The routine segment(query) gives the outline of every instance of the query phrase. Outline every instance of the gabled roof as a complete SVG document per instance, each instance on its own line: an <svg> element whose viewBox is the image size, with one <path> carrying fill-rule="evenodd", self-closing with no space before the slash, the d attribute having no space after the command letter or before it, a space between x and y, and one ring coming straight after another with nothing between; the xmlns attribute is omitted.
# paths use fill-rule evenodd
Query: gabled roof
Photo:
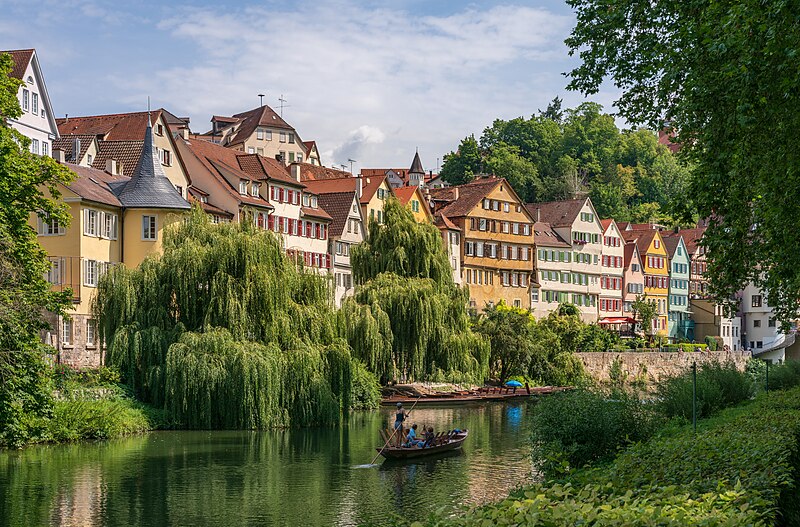
<svg viewBox="0 0 800 527"><path fill-rule="evenodd" d="M80 162L83 158L92 143L98 141L95 135L77 135L65 136L63 135L52 141L52 150L60 149L60 150L64 151L65 159L71 162ZM80 150L78 154L76 158L73 153L74 145L76 139L80 141Z"/></svg>
<svg viewBox="0 0 800 527"><path fill-rule="evenodd" d="M648 251L652 243L654 237L658 236L658 231L651 229L644 230L622 231L623 237L627 242L635 243L637 246L640 254L647 254Z"/></svg>
<svg viewBox="0 0 800 527"><path fill-rule="evenodd" d="M615 220L612 218L607 218L609 219L604 219L600 220L600 222L604 232L609 228L612 223L615 223Z"/></svg>
<svg viewBox="0 0 800 527"><path fill-rule="evenodd" d="M368 204L386 178L385 176L381 177L372 177L362 178L362 189L361 204ZM390 186L390 192L393 192Z"/></svg>
<svg viewBox="0 0 800 527"><path fill-rule="evenodd" d="M313 141L304 141L302 142L306 149L309 154L312 150L316 149L318 150L317 147L316 142L312 140Z"/></svg>
<svg viewBox="0 0 800 527"><path fill-rule="evenodd" d="M418 187L414 186L406 186L394 188L394 192L401 204L406 205L418 190Z"/></svg>
<svg viewBox="0 0 800 527"><path fill-rule="evenodd" d="M116 193L119 200L125 208L157 208L183 210L187 210L191 208L190 204L181 196L166 176L153 142L152 129L148 120L145 134L143 147L139 161L129 180Z"/></svg>
<svg viewBox="0 0 800 527"><path fill-rule="evenodd" d="M448 217L443 214L438 214L435 218L434 224L441 230L446 230L461 231L461 229L451 221Z"/></svg>
<svg viewBox="0 0 800 527"><path fill-rule="evenodd" d="M329 221L333 218L323 209L318 207L316 208L302 206L301 209L301 216L314 217L312 218L324 219Z"/></svg>
<svg viewBox="0 0 800 527"><path fill-rule="evenodd" d="M566 242L552 227L549 223L541 222L536 222L533 227L535 245L540 246L571 248L571 244Z"/></svg>
<svg viewBox="0 0 800 527"><path fill-rule="evenodd" d="M116 161L118 165L121 165L122 174L125 175L131 174L139 162L143 150L144 140L140 141L103 141L99 142L99 150L92 164L93 167L99 170L105 170L107 160L112 159Z"/></svg>
<svg viewBox="0 0 800 527"><path fill-rule="evenodd" d="M294 163L291 165L298 165L300 168L300 177L303 182L329 179L352 178L352 174L349 172L312 164L308 163Z"/></svg>
<svg viewBox="0 0 800 527"><path fill-rule="evenodd" d="M261 156L257 154L245 154L240 152L236 152L236 159L239 166L242 170L257 179L264 180L272 180L297 187L304 188L305 184L294 179L290 174L286 166L274 159Z"/></svg>
<svg viewBox="0 0 800 527"><path fill-rule="evenodd" d="M160 119L162 111L159 109L152 111L152 116L148 116L148 111L90 116L61 118L57 119L59 133L63 135L99 135L101 140L144 140L149 123L156 122Z"/></svg>
<svg viewBox="0 0 800 527"><path fill-rule="evenodd" d="M442 204L436 207L437 215L441 213L449 217L454 218L465 216L471 212L486 196L506 179L490 177L488 178L480 178L466 184L455 187L450 187L439 189L431 189L431 196L434 201Z"/></svg>
<svg viewBox="0 0 800 527"><path fill-rule="evenodd" d="M74 164L68 163L64 165L78 176L66 187L82 198L97 203L118 207L122 207L122 204L113 190L112 186L117 187L125 184L131 179L125 176L119 176L111 175L103 171L92 168Z"/></svg>
<svg viewBox="0 0 800 527"><path fill-rule="evenodd" d="M239 124L238 128L230 138L227 144L234 145L242 143L250 137L255 131L258 126L283 129L294 131L294 128L287 123L268 105L265 105L248 111L233 115ZM215 115L216 120L223 120Z"/></svg>
<svg viewBox="0 0 800 527"><path fill-rule="evenodd" d="M662 238L669 257L673 258L677 249L682 239L682 235L673 233L668 236L662 233Z"/></svg>
<svg viewBox="0 0 800 527"><path fill-rule="evenodd" d="M689 254L694 254L697 250L700 244L700 242L706 230L706 227L695 227L697 228L685 229L680 229L679 234L683 236L686 247Z"/></svg>
<svg viewBox="0 0 800 527"><path fill-rule="evenodd" d="M640 272L642 272L642 264L639 250L635 242L627 242L624 247L624 254L623 259L625 268L629 268L634 258L640 267Z"/></svg>
<svg viewBox="0 0 800 527"><path fill-rule="evenodd" d="M190 203L197 203L202 209L208 213L232 219L234 215L227 211L208 202L203 202L202 198L206 198L210 195L201 189L195 187L188 188L189 200Z"/></svg>
<svg viewBox="0 0 800 527"><path fill-rule="evenodd" d="M35 49L25 49L21 50L16 50L0 51L0 54L7 53L9 54L13 63L13 67L10 76L17 79L22 80L29 64L35 52Z"/></svg>
<svg viewBox="0 0 800 527"><path fill-rule="evenodd" d="M581 199L567 200L539 203L530 203L525 205L528 211L534 219L550 224L554 227L564 227L571 226L578 217L581 210L585 205L587 198Z"/></svg>
<svg viewBox="0 0 800 527"><path fill-rule="evenodd" d="M318 194L318 205L329 214L332 220L330 227L331 233L335 236L341 235L344 231L355 199L355 195L353 191L347 192L338 192L322 193Z"/></svg>

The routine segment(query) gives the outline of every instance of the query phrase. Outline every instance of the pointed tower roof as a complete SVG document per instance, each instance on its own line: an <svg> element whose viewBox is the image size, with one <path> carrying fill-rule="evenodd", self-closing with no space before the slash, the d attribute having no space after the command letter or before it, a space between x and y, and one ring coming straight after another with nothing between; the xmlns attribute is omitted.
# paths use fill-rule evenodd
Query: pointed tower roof
<svg viewBox="0 0 800 527"><path fill-rule="evenodd" d="M116 193L123 207L128 208L154 208L187 210L191 208L190 204L179 194L177 190L167 178L159 159L156 148L153 142L152 126L149 119L148 120L142 152L139 161L129 181L123 186L117 188Z"/></svg>
<svg viewBox="0 0 800 527"><path fill-rule="evenodd" d="M409 174L424 174L424 170L419 156L418 151L416 151L412 164L409 170Z"/></svg>

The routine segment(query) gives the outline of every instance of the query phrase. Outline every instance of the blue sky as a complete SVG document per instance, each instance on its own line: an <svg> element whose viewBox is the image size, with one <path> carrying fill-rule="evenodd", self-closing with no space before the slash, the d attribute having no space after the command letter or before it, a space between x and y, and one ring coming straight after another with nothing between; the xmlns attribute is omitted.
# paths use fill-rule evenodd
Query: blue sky
<svg viewBox="0 0 800 527"><path fill-rule="evenodd" d="M463 136L479 133L495 119L530 115L558 94L569 107L585 100L581 94L566 92L563 74L575 64L563 43L575 20L569 8L560 1L518 2L393 1L243 2L119 2L96 0L0 0L0 49L37 48L56 115L87 115L142 110L149 94L154 107L163 106L179 116L190 116L193 131L206 132L212 114L228 115L257 107L259 93L266 93L265 102L277 109L281 94L288 102L283 114L304 140L316 139L326 166L357 160L356 167L408 166L418 146L425 169L435 169L444 154L454 149ZM608 89L591 98L610 110L617 93Z"/></svg>

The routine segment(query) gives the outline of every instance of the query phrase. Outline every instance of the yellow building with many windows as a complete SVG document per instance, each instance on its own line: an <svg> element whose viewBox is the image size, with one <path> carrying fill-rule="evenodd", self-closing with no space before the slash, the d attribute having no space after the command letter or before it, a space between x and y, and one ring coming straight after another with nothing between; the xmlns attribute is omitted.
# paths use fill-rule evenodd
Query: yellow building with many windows
<svg viewBox="0 0 800 527"><path fill-rule="evenodd" d="M190 205L166 177L153 141L152 128L148 126L139 162L130 177L113 174L89 167L71 164L66 165L78 175L74 182L60 188L62 199L69 205L71 224L67 227L37 216L30 218L39 235L39 241L51 260L51 268L47 277L55 290L72 292L73 307L68 318L49 314L52 330L42 335L45 342L56 348L58 362L76 366L96 366L102 362L102 346L97 337L97 328L91 314L91 301L100 279L110 266L122 264L132 267L139 265L148 255L161 252L165 228L189 210Z"/></svg>

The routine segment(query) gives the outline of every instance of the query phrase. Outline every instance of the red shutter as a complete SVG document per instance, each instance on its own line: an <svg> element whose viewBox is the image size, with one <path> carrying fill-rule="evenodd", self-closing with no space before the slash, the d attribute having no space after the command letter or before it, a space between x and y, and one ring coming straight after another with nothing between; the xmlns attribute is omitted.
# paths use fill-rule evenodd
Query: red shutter
<svg viewBox="0 0 800 527"><path fill-rule="evenodd" d="M271 215L269 215L268 218L268 228L269 230L273 230L274 228L274 217Z"/></svg>

